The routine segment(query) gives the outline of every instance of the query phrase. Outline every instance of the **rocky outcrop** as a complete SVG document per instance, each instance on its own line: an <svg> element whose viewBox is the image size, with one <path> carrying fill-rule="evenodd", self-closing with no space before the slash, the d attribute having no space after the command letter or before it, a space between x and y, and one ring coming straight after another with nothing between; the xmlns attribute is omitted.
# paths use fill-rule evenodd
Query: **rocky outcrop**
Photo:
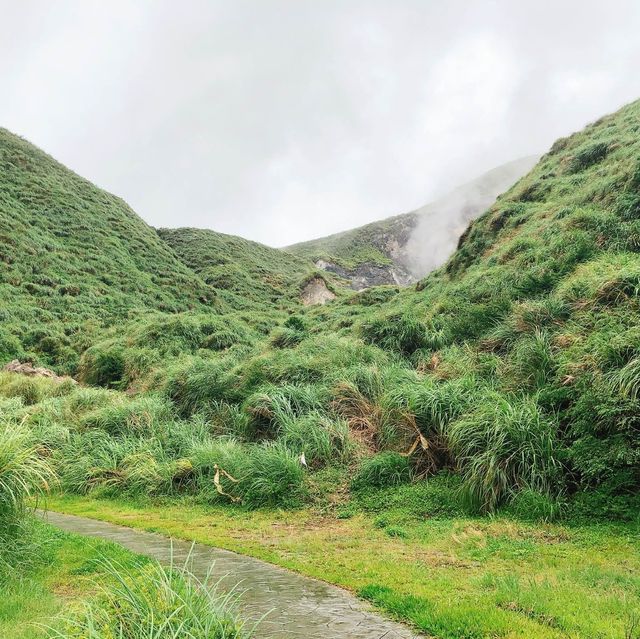
<svg viewBox="0 0 640 639"><path fill-rule="evenodd" d="M413 281L412 275L399 264L379 265L365 262L360 264L354 268L348 269L326 260L319 259L315 262L315 266L320 269L334 274L344 279L349 280L351 289L359 291L372 286L390 284L396 284L404 287Z"/></svg>
<svg viewBox="0 0 640 639"><path fill-rule="evenodd" d="M310 305L321 305L335 299L336 295L328 287L324 279L319 276L314 276L307 281L302 288L300 296L301 301L305 306Z"/></svg>
<svg viewBox="0 0 640 639"><path fill-rule="evenodd" d="M59 376L52 370L42 367L34 367L31 362L22 363L18 360L13 360L4 366L2 370L6 372L10 372L35 377L45 377L50 379L55 382L59 383L68 380L75 384L78 382L69 376Z"/></svg>

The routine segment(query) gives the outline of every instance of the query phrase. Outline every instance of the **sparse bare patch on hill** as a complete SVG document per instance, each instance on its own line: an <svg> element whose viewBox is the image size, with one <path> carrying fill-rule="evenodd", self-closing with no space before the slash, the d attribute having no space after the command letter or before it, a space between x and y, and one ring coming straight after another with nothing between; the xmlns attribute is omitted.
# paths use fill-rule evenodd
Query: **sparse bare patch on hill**
<svg viewBox="0 0 640 639"><path fill-rule="evenodd" d="M305 306L318 305L322 305L336 298L336 295L328 288L325 280L319 276L314 276L307 281L302 288L300 295L301 301Z"/></svg>

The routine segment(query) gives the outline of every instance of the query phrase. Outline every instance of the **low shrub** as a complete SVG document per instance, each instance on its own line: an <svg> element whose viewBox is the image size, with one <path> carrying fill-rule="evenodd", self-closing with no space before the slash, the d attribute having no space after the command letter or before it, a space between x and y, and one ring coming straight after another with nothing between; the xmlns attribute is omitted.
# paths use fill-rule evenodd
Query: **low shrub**
<svg viewBox="0 0 640 639"><path fill-rule="evenodd" d="M397 486L401 484L410 482L412 478L412 470L409 461L407 457L397 453L388 451L380 453L369 458L364 459L357 470L351 484L355 490L370 487L378 487Z"/></svg>
<svg viewBox="0 0 640 639"><path fill-rule="evenodd" d="M24 351L20 340L8 331L3 328L0 328L0 365L15 359L23 360L24 356Z"/></svg>
<svg viewBox="0 0 640 639"><path fill-rule="evenodd" d="M305 333L307 330L307 325L305 320L301 316L297 315L291 315L286 319L284 323L284 327L289 329L294 330L300 333Z"/></svg>
<svg viewBox="0 0 640 639"><path fill-rule="evenodd" d="M248 465L240 485L243 503L250 507L296 507L301 505L306 493L304 486L304 477L305 473L298 455L276 442L252 447L247 458Z"/></svg>
<svg viewBox="0 0 640 639"><path fill-rule="evenodd" d="M585 169L603 160L609 152L610 148L610 144L605 142L596 142L582 147L574 154L569 163L568 167L569 173L576 173Z"/></svg>
<svg viewBox="0 0 640 639"><path fill-rule="evenodd" d="M164 391L174 404L181 416L187 417L197 412L205 412L220 401L228 401L234 397L233 379L223 363L196 358L180 365L169 371Z"/></svg>
<svg viewBox="0 0 640 639"><path fill-rule="evenodd" d="M285 326L275 330L271 337L270 342L273 347L278 348L290 348L295 346L301 342L306 336L304 332Z"/></svg>
<svg viewBox="0 0 640 639"><path fill-rule="evenodd" d="M525 489L520 492L515 494L506 510L506 514L511 515L521 520L537 522L541 521L548 522L554 521L561 517L565 506L564 502L556 497L527 489Z"/></svg>
<svg viewBox="0 0 640 639"><path fill-rule="evenodd" d="M640 401L633 396L634 385L632 372L635 367L632 360L628 366L611 373L608 379L598 375L585 375L573 390L579 394L566 413L568 425L567 434L570 443L567 452L567 461L576 477L582 485L593 487L607 485L610 493L623 495L637 492L640 485Z"/></svg>
<svg viewBox="0 0 640 639"><path fill-rule="evenodd" d="M125 350L122 345L114 341L107 341L88 348L81 357L78 370L78 379L84 383L90 385L108 387L117 387L122 380L125 373Z"/></svg>
<svg viewBox="0 0 640 639"><path fill-rule="evenodd" d="M3 396L9 398L20 398L25 405L34 405L40 402L45 395L46 387L42 380L17 374L5 377L1 382L0 390Z"/></svg>
<svg viewBox="0 0 640 639"><path fill-rule="evenodd" d="M555 433L556 429L552 420L543 415L533 399L509 397L494 392L486 394L477 408L452 423L448 429L448 438L463 479L465 494L471 507L482 512L491 512L506 501L510 501L514 495L526 489L543 494L551 494L559 490L560 466L557 456Z"/></svg>
<svg viewBox="0 0 640 639"><path fill-rule="evenodd" d="M408 315L394 314L370 320L362 324L360 330L365 343L376 345L385 350L399 353L406 356L425 346L427 335L427 330L425 325L417 319Z"/></svg>
<svg viewBox="0 0 640 639"><path fill-rule="evenodd" d="M130 435L135 434L148 436L157 432L166 430L167 425L173 418L173 410L169 402L164 398L152 395L141 395L130 399L120 396L111 403L87 413L81 420L81 425L85 428L99 428L112 435Z"/></svg>

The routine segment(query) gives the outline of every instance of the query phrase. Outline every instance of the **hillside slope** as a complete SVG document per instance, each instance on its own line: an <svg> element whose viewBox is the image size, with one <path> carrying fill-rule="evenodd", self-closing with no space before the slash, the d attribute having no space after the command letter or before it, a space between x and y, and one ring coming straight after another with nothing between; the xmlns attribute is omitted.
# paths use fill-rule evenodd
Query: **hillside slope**
<svg viewBox="0 0 640 639"><path fill-rule="evenodd" d="M373 285L388 284L405 285L415 281L443 263L454 249L458 238L468 223L493 203L495 199L535 165L538 156L529 156L505 164L486 173L433 202L415 211L368 224L348 231L290 246L287 250L311 260L319 267L351 280L353 288L357 290Z"/></svg>
<svg viewBox="0 0 640 639"><path fill-rule="evenodd" d="M15 334L26 348L44 351L68 347L70 334L80 330L80 324L88 322L107 324L129 314L151 309L170 312L212 308L215 292L177 258L165 242L120 199L92 185L28 142L0 128L0 293L3 327L0 337L0 352L18 348L10 334Z"/></svg>
<svg viewBox="0 0 640 639"><path fill-rule="evenodd" d="M493 507L518 487L556 494L577 494L594 509L617 517L625 511L625 499L638 499L640 488L640 159L640 100L586 127L583 131L557 141L536 167L467 228L448 263L417 284L418 291L404 290L363 321L360 332L367 342L402 353L440 385L436 410L423 433L432 437L443 432L475 502L485 509ZM509 467L509 446L520 461Z"/></svg>
<svg viewBox="0 0 640 639"><path fill-rule="evenodd" d="M274 553L273 529L294 540L274 557L290 568L293 554L302 568L324 577L328 556L341 570L327 578L355 589L394 615L411 620L424 635L447 637L515 637L543 639L631 637L640 604L638 538L640 527L640 100L555 143L537 165L466 229L449 261L412 287L382 286L338 297L330 305L311 307L265 304L215 315L209 312L161 313L147 311L96 336L82 326L87 344L78 366L80 383L0 372L0 416L13 442L18 426L31 456L54 466L63 493L98 498L83 504L92 516L114 516L148 527L153 518L170 533L194 534L240 537L246 551L252 533L269 559ZM370 573L358 571L377 546L384 549ZM9 488L23 480L8 463ZM315 568L304 550L314 546Z"/></svg>
<svg viewBox="0 0 640 639"><path fill-rule="evenodd" d="M87 492L99 488L166 494L194 491L204 499L242 501L248 506L300 504L310 497L330 501L336 490L342 497L389 484L405 483L442 472L449 488L434 502L409 505L421 521L452 507L490 513L505 507L524 516L550 519L568 511L575 517L638 519L640 496L640 102L635 102L553 145L537 165L467 228L448 262L411 288L379 287L337 298L331 305L277 309L271 304L216 316L202 313L141 317L117 326L84 351L79 368L84 383L128 390L127 394L94 394L105 403L83 402L77 409L42 407L46 418L38 422L37 411L27 413L59 445L63 482L69 491ZM5 392L35 404L37 388L23 388L7 376ZM225 481L224 493L212 489L216 463L238 481ZM61 418L74 435L68 440L45 430ZM136 472L142 457L150 473L144 479ZM304 452L306 469L298 462Z"/></svg>
<svg viewBox="0 0 640 639"><path fill-rule="evenodd" d="M158 233L184 262L207 283L219 291L222 297L227 292L235 302L256 302L262 304L277 304L286 301L298 301L303 280L315 269L313 262L284 251L238 237L204 229L186 228L159 229Z"/></svg>

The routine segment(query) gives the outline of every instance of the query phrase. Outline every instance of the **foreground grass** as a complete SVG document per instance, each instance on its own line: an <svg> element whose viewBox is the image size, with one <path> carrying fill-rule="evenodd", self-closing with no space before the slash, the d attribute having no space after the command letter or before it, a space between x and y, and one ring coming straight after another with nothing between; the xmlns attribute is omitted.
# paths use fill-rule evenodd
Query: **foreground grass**
<svg viewBox="0 0 640 639"><path fill-rule="evenodd" d="M594 637L636 639L631 629L640 605L640 531L637 525L613 526L570 526L531 524L504 518L416 518L397 508L376 517L358 512L343 520L309 511L249 511L224 507L207 507L186 502L134 502L64 496L50 499L53 510L91 517L213 545L251 555L355 591L392 616L411 623L429 635L444 639L493 637L562 638Z"/></svg>
<svg viewBox="0 0 640 639"><path fill-rule="evenodd" d="M47 636L44 626L52 625L54 616L63 612L67 614L95 590L95 582L101 579L104 568L96 560L100 558L116 562L124 567L138 565L145 560L115 544L63 532L41 522L33 522L33 556L27 566L21 564L0 582L0 637L15 639L35 639Z"/></svg>

